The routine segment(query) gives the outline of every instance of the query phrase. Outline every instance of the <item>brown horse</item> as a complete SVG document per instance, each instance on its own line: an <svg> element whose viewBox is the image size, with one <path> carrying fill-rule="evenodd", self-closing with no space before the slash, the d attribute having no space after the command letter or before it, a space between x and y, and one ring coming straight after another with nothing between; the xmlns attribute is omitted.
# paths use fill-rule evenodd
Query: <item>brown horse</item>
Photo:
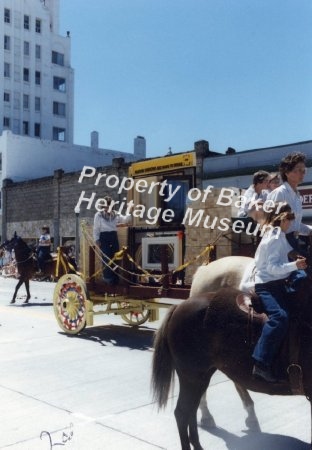
<svg viewBox="0 0 312 450"><path fill-rule="evenodd" d="M31 298L29 286L29 280L33 277L37 270L37 263L34 251L27 245L23 239L15 234L11 240L5 242L0 246L10 251L14 250L16 263L19 277L12 299L10 303L15 304L17 294L19 289L24 282L27 295L24 303L28 303L30 298ZM50 277L54 279L56 275L57 259L56 258L46 261L44 268L44 272L40 279L41 281ZM59 272L56 276L60 276L66 273L75 271L70 268L68 256L62 252L62 255L59 252L58 257L62 256L62 260L62 264L59 264Z"/></svg>
<svg viewBox="0 0 312 450"><path fill-rule="evenodd" d="M272 395L292 395L292 386L287 377L287 369L290 364L288 347L285 343L276 362L276 368L285 380L281 383L272 384L252 377L253 360L251 356L253 348L247 338L247 330L250 325L247 314L238 307L236 301L239 290L232 288L221 288L215 293L198 294L177 306L170 309L155 337L152 376L152 386L155 399L160 407L166 406L172 380L176 371L179 379L180 387L175 413L182 449L190 450L192 444L195 450L201 450L198 433L196 415L201 397L208 387L211 378L216 370L220 370L239 387L243 389L243 396L247 389ZM298 355L298 364L302 371L302 393L310 400L312 396L312 287L312 281L307 278L302 283L300 290L292 300L296 307L296 316L299 323L297 329ZM262 321L254 320L253 327L254 343L258 339L262 328Z"/></svg>

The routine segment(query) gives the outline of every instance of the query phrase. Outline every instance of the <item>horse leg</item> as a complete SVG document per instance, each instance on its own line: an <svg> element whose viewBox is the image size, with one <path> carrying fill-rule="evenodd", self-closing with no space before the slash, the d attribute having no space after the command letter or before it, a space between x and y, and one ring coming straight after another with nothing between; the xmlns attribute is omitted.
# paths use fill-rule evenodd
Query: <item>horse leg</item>
<svg viewBox="0 0 312 450"><path fill-rule="evenodd" d="M182 450L191 450L190 443L192 444L195 450L203 450L200 444L199 440L196 413L202 396L207 388L210 378L204 382L197 380L193 382L187 381L180 377L179 376L180 386L180 390L177 405L174 412L180 437ZM189 436L188 433L188 426L189 428Z"/></svg>
<svg viewBox="0 0 312 450"><path fill-rule="evenodd" d="M26 278L24 281L27 295L26 300L25 299L24 303L28 303L29 300L31 296L30 294L29 283L29 278Z"/></svg>
<svg viewBox="0 0 312 450"><path fill-rule="evenodd" d="M13 297L10 303L13 304L14 304L16 299L17 293L20 287L23 283L24 282L23 278L20 278L16 286Z"/></svg>
<svg viewBox="0 0 312 450"><path fill-rule="evenodd" d="M207 390L202 396L200 401L199 408L201 412L201 426L202 426L206 428L216 428L216 424L214 419L208 408L207 399Z"/></svg>
<svg viewBox="0 0 312 450"><path fill-rule="evenodd" d="M249 430L254 431L261 431L260 427L255 411L254 407L254 403L247 390L239 384L235 383L234 384L236 389L243 403L244 408L246 411L248 415L245 421L245 423Z"/></svg>
<svg viewBox="0 0 312 450"><path fill-rule="evenodd" d="M207 391L205 391L202 396L200 400L199 408L201 412L201 426L202 426L209 429L210 428L216 428L216 424L214 419L208 408L207 397ZM215 371L211 374L212 377L212 375Z"/></svg>

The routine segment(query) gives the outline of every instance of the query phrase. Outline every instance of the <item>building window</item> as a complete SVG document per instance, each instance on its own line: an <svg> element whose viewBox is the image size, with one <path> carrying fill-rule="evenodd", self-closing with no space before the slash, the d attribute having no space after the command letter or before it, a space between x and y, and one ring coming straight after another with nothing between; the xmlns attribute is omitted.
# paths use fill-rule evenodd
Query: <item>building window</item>
<svg viewBox="0 0 312 450"><path fill-rule="evenodd" d="M41 59L41 46L37 44L36 43L35 49L35 53L36 59Z"/></svg>
<svg viewBox="0 0 312 450"><path fill-rule="evenodd" d="M11 22L11 18L10 9L6 8L4 8L4 21L5 23L9 23Z"/></svg>
<svg viewBox="0 0 312 450"><path fill-rule="evenodd" d="M16 91L14 91L14 95L13 99L14 97L13 105L14 109L19 110L20 108L20 93Z"/></svg>
<svg viewBox="0 0 312 450"><path fill-rule="evenodd" d="M36 137L40 137L41 133L41 127L40 123L35 123L34 126L34 136Z"/></svg>
<svg viewBox="0 0 312 450"><path fill-rule="evenodd" d="M10 93L8 92L4 92L3 97L4 102L10 102Z"/></svg>
<svg viewBox="0 0 312 450"><path fill-rule="evenodd" d="M40 112L41 108L41 101L40 97L35 97L35 110L36 112Z"/></svg>
<svg viewBox="0 0 312 450"><path fill-rule="evenodd" d="M53 88L61 92L65 92L66 90L66 82L65 78L54 76L53 79Z"/></svg>
<svg viewBox="0 0 312 450"><path fill-rule="evenodd" d="M24 109L28 110L29 108L29 95L25 94L23 94L23 109Z"/></svg>
<svg viewBox="0 0 312 450"><path fill-rule="evenodd" d="M57 102L53 102L53 114L60 116L65 116L65 111L66 107L65 103Z"/></svg>
<svg viewBox="0 0 312 450"><path fill-rule="evenodd" d="M57 64L63 66L64 66L64 54L59 53L55 51L52 51L52 63Z"/></svg>
<svg viewBox="0 0 312 450"><path fill-rule="evenodd" d="M18 119L13 119L13 129L12 131L16 134L20 134L20 120Z"/></svg>
<svg viewBox="0 0 312 450"><path fill-rule="evenodd" d="M35 83L36 85L40 85L41 83L41 72L39 71L35 71Z"/></svg>
<svg viewBox="0 0 312 450"><path fill-rule="evenodd" d="M23 71L23 81L25 82L29 82L30 79L29 74L29 70L28 68L24 68Z"/></svg>
<svg viewBox="0 0 312 450"><path fill-rule="evenodd" d="M4 77L9 78L10 76L10 64L5 62L4 65Z"/></svg>
<svg viewBox="0 0 312 450"><path fill-rule="evenodd" d="M9 117L5 117L4 115L3 120L3 127L5 128L9 128L10 126L10 119Z"/></svg>
<svg viewBox="0 0 312 450"><path fill-rule="evenodd" d="M23 121L23 134L25 135L29 135L29 122L27 121Z"/></svg>
<svg viewBox="0 0 312 450"><path fill-rule="evenodd" d="M11 45L10 36L4 35L4 49L6 50L10 50Z"/></svg>
<svg viewBox="0 0 312 450"><path fill-rule="evenodd" d="M25 56L29 56L30 54L30 45L28 41L24 41L24 54Z"/></svg>
<svg viewBox="0 0 312 450"><path fill-rule="evenodd" d="M36 19L35 26L36 33L41 33L41 21L40 19Z"/></svg>
<svg viewBox="0 0 312 450"><path fill-rule="evenodd" d="M53 127L53 140L61 141L65 141L65 129L63 128Z"/></svg>
<svg viewBox="0 0 312 450"><path fill-rule="evenodd" d="M24 29L29 30L30 28L30 16L28 15L24 15Z"/></svg>

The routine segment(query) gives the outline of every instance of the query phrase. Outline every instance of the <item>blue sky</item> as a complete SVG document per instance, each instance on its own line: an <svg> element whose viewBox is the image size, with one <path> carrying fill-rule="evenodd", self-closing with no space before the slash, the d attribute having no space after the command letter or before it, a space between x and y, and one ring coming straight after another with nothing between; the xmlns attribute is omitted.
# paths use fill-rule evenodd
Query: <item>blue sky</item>
<svg viewBox="0 0 312 450"><path fill-rule="evenodd" d="M65 35L68 29L71 34L72 56L71 64L75 71L75 127L74 140L76 144L89 145L91 130L100 131L100 147L133 152L133 137L140 135L147 139L147 157L165 155L171 146L173 152L191 150L195 141L204 139L209 141L211 150L225 152L229 146L238 151L291 143L312 139L312 0L87 0L60 0L60 33Z"/></svg>

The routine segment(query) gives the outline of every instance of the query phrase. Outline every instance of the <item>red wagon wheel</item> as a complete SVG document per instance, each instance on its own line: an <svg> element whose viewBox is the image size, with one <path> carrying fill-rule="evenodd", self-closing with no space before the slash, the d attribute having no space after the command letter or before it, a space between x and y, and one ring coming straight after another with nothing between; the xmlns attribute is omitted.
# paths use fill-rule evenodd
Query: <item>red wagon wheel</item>
<svg viewBox="0 0 312 450"><path fill-rule="evenodd" d="M74 274L68 274L61 277L57 283L54 292L53 305L54 303L54 311L58 324L62 330L69 334L76 334L83 330L86 325L86 305L87 297L85 284L79 276Z"/></svg>
<svg viewBox="0 0 312 450"><path fill-rule="evenodd" d="M149 318L151 313L151 311L144 306L142 306L137 308L135 307L129 311L124 313L125 314L121 314L121 318L127 323L132 326L137 326L141 325L146 322ZM130 306L130 304L126 302L121 302L120 304L119 302L119 307L128 309Z"/></svg>

